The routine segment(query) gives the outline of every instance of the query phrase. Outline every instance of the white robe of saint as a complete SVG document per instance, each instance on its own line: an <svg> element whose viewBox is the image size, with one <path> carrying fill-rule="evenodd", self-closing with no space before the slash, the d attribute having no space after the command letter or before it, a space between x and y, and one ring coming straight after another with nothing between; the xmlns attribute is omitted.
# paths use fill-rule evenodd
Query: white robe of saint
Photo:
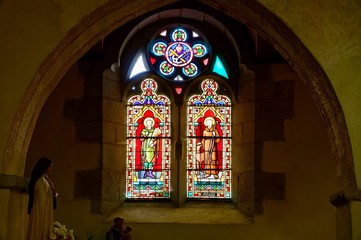
<svg viewBox="0 0 361 240"><path fill-rule="evenodd" d="M53 196L51 188L48 182L44 176L42 176L36 181L34 188L34 200L33 205L29 219L29 224L28 229L27 240L48 240L50 234L53 229L53 214L54 210L53 209Z"/></svg>

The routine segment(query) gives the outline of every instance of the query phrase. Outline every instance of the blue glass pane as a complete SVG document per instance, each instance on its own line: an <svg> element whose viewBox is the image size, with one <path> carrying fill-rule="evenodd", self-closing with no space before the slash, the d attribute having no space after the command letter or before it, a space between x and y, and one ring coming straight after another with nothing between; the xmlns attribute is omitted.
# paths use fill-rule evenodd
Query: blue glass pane
<svg viewBox="0 0 361 240"><path fill-rule="evenodd" d="M222 62L219 58L220 57L216 56L215 63L213 67L213 72L228 79L228 75L223 63Z"/></svg>

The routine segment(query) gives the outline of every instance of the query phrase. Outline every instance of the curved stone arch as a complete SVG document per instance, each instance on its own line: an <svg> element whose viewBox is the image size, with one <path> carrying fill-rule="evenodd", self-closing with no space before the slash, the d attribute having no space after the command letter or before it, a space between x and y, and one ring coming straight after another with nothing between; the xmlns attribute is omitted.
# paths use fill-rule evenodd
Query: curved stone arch
<svg viewBox="0 0 361 240"><path fill-rule="evenodd" d="M40 66L26 92L12 125L4 156L5 174L15 174L22 175L24 170L26 155L34 128L41 109L47 98L69 68L92 46L115 29L138 16L175 2L170 0L158 0L149 2L140 0L128 2L124 0L110 2L99 8L87 16L67 34L57 47L50 53ZM202 0L202 2L252 27L264 38L279 51L291 65L308 88L320 111L328 132L334 156L337 162L337 174L342 188L356 188L351 145L344 117L340 104L328 78L320 65L308 50L292 31L279 19L267 9L257 2L242 0L238 1L224 0Z"/></svg>

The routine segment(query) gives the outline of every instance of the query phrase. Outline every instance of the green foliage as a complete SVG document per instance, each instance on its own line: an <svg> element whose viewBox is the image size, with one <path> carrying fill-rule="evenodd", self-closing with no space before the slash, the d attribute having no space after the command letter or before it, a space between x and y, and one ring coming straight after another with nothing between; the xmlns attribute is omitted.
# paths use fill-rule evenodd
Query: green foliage
<svg viewBox="0 0 361 240"><path fill-rule="evenodd" d="M95 240L95 235L89 232L87 232L87 240Z"/></svg>

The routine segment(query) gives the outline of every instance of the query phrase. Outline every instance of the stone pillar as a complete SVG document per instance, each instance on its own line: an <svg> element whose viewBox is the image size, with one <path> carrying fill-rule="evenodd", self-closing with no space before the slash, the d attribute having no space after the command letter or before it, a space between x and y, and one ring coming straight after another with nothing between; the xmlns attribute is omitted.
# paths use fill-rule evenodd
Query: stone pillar
<svg viewBox="0 0 361 240"><path fill-rule="evenodd" d="M352 221L352 212L351 210L353 206L352 205L358 204L359 206L361 199L361 190L357 189L345 189L330 196L330 203L336 207L336 227L337 225L336 232L337 240L359 239L360 236L357 234L359 226L356 226L353 230Z"/></svg>
<svg viewBox="0 0 361 240"><path fill-rule="evenodd" d="M273 73L279 71L280 65L265 64L258 67L256 71L255 92L255 112L254 127L255 135L254 140L255 152L254 156L255 192L255 213L263 213L263 200L281 200L285 198L285 193L286 177L284 173L265 172L262 168L263 154L263 146L265 141L284 141L284 120L294 117L294 81L285 79L276 79Z"/></svg>
<svg viewBox="0 0 361 240"><path fill-rule="evenodd" d="M28 201L28 197L27 190L28 180L23 177L18 176L14 175L8 175L0 174L0 195L1 199L0 208L0 222L2 223L0 229L0 239L26 239L27 230L28 224L27 205Z"/></svg>
<svg viewBox="0 0 361 240"><path fill-rule="evenodd" d="M102 61L91 60L78 62L81 74L85 77L84 94L81 98L66 100L64 107L64 115L75 122L76 136L76 140L88 142L99 147L101 154L93 157L97 160L96 168L76 171L75 175L74 192L74 197L85 198L91 200L91 212L105 214L117 208L125 197L120 194L125 192L125 184L121 179L125 180L124 174L125 170L125 160L126 144L124 131L126 122L126 105L121 103L120 85L117 64L113 64L112 69L105 70L102 76L98 73L103 70Z"/></svg>
<svg viewBox="0 0 361 240"><path fill-rule="evenodd" d="M100 213L106 213L117 208L125 198L125 176L126 144L126 129L126 103L122 103L121 98L121 89L117 64L113 64L111 69L105 70L103 76L103 93L102 97L103 115L103 132L102 147L103 151L102 160L102 199Z"/></svg>
<svg viewBox="0 0 361 240"><path fill-rule="evenodd" d="M237 207L242 213L249 217L254 215L255 190L254 161L254 142L255 100L255 77L254 72L247 70L245 66L241 64L241 80L238 94L239 98L235 106L233 115L238 117L233 118L232 138L233 148L232 153L233 159L232 161L236 183L234 186L237 186L237 193L234 194L239 197L236 199Z"/></svg>

